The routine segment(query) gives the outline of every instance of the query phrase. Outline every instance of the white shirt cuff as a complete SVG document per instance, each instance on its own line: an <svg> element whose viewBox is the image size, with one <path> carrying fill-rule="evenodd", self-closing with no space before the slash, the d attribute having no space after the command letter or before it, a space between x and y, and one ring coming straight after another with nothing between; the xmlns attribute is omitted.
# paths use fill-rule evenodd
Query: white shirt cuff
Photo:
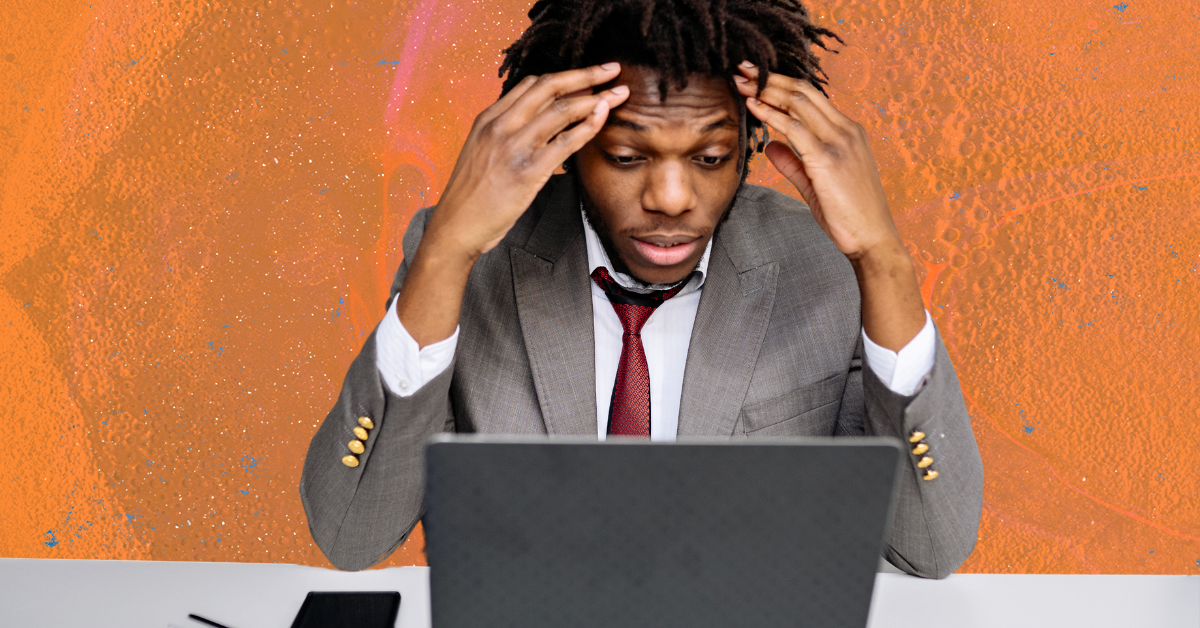
<svg viewBox="0 0 1200 628"><path fill-rule="evenodd" d="M458 326L449 338L421 348L404 327L396 313L396 299L393 299L383 320L376 331L376 366L385 384L392 393L401 397L412 396L428 382L446 370L451 363L455 352L459 331Z"/></svg>
<svg viewBox="0 0 1200 628"><path fill-rule="evenodd" d="M892 391L903 396L909 396L915 393L934 365L936 348L936 331L930 315L926 310L926 322L921 331L905 346L898 353L874 344L863 330L864 350L867 363L876 376Z"/></svg>

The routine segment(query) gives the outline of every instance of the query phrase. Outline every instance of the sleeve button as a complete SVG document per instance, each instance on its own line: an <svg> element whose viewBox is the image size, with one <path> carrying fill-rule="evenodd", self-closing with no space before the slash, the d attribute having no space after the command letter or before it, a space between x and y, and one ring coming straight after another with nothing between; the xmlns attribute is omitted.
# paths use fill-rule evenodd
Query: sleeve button
<svg viewBox="0 0 1200 628"><path fill-rule="evenodd" d="M909 443L917 443L926 437L926 433L919 431L914 431L909 438Z"/></svg>
<svg viewBox="0 0 1200 628"><path fill-rule="evenodd" d="M939 476L939 472L935 470L929 469L923 476L923 480L928 481L933 480Z"/></svg>
<svg viewBox="0 0 1200 628"><path fill-rule="evenodd" d="M353 468L359 466L359 461L357 457L353 455L347 455L342 458L342 463L348 467Z"/></svg>
<svg viewBox="0 0 1200 628"><path fill-rule="evenodd" d="M932 457L926 456L918 460L917 467L923 469L924 469L932 465L934 461Z"/></svg>
<svg viewBox="0 0 1200 628"><path fill-rule="evenodd" d="M912 455L921 455L927 452L929 449L928 445L924 443L919 443L912 450Z"/></svg>
<svg viewBox="0 0 1200 628"><path fill-rule="evenodd" d="M364 416L360 416L357 420L360 426L368 430L374 429L374 424L371 418Z"/></svg>
<svg viewBox="0 0 1200 628"><path fill-rule="evenodd" d="M353 440L348 443L349 450L355 454L360 454L364 453L365 449L364 444L359 440Z"/></svg>
<svg viewBox="0 0 1200 628"><path fill-rule="evenodd" d="M361 427L357 426L353 428L354 435L360 440L365 441L368 437L368 432Z"/></svg>

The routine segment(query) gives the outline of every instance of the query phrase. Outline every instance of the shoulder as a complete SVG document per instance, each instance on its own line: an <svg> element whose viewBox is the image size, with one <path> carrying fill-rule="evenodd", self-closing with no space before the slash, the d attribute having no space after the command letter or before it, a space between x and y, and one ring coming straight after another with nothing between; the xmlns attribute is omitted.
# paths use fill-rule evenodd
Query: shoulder
<svg viewBox="0 0 1200 628"><path fill-rule="evenodd" d="M579 217L579 203L573 180L567 175L553 175L536 197L533 202L510 229L500 244L484 255L482 259L501 257L506 259L510 248L529 248L539 228L552 230L554 236L572 235L575 230L582 234L582 223ZM437 206L429 206L416 211L408 223L403 242L405 254L410 257L415 251L422 238L429 219Z"/></svg>

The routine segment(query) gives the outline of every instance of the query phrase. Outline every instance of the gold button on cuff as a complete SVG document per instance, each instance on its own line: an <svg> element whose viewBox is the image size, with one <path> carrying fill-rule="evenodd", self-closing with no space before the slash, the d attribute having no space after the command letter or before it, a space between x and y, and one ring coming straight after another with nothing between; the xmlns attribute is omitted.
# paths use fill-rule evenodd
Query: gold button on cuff
<svg viewBox="0 0 1200 628"><path fill-rule="evenodd" d="M909 438L909 443L917 443L926 437L925 433L918 431L914 431Z"/></svg>
<svg viewBox="0 0 1200 628"><path fill-rule="evenodd" d="M939 476L939 472L935 470L929 469L923 476L923 480L927 481L931 481Z"/></svg>
<svg viewBox="0 0 1200 628"><path fill-rule="evenodd" d="M358 439L363 441L367 440L368 436L368 432L361 427L354 427L353 432Z"/></svg>
<svg viewBox="0 0 1200 628"><path fill-rule="evenodd" d="M358 423L364 428L368 430L374 429L375 426L372 420L369 417L363 416L357 419Z"/></svg>
<svg viewBox="0 0 1200 628"><path fill-rule="evenodd" d="M912 450L912 455L921 455L927 452L929 449L928 445L924 443L919 443Z"/></svg>
<svg viewBox="0 0 1200 628"><path fill-rule="evenodd" d="M364 453L365 449L364 444L359 440L353 440L348 443L349 450L355 454L360 454Z"/></svg>
<svg viewBox="0 0 1200 628"><path fill-rule="evenodd" d="M359 466L359 461L357 457L353 455L347 455L342 458L342 463L348 467L353 468Z"/></svg>
<svg viewBox="0 0 1200 628"><path fill-rule="evenodd" d="M917 467L923 469L924 469L932 465L934 461L932 457L926 456L918 460ZM356 453L361 453L360 451Z"/></svg>

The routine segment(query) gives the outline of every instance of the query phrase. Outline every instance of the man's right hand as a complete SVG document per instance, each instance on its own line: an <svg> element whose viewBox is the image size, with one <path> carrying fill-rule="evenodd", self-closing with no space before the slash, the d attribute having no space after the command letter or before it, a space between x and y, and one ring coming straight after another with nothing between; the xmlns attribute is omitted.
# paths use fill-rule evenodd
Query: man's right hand
<svg viewBox="0 0 1200 628"><path fill-rule="evenodd" d="M615 79L621 70L617 63L607 64L525 79L476 118L443 194L432 214L398 297L397 313L406 330L421 347L448 338L456 329L467 280L476 259L501 241L549 180L555 168L586 144L602 129L610 109L627 99L629 89L622 85L593 94L593 88Z"/></svg>

